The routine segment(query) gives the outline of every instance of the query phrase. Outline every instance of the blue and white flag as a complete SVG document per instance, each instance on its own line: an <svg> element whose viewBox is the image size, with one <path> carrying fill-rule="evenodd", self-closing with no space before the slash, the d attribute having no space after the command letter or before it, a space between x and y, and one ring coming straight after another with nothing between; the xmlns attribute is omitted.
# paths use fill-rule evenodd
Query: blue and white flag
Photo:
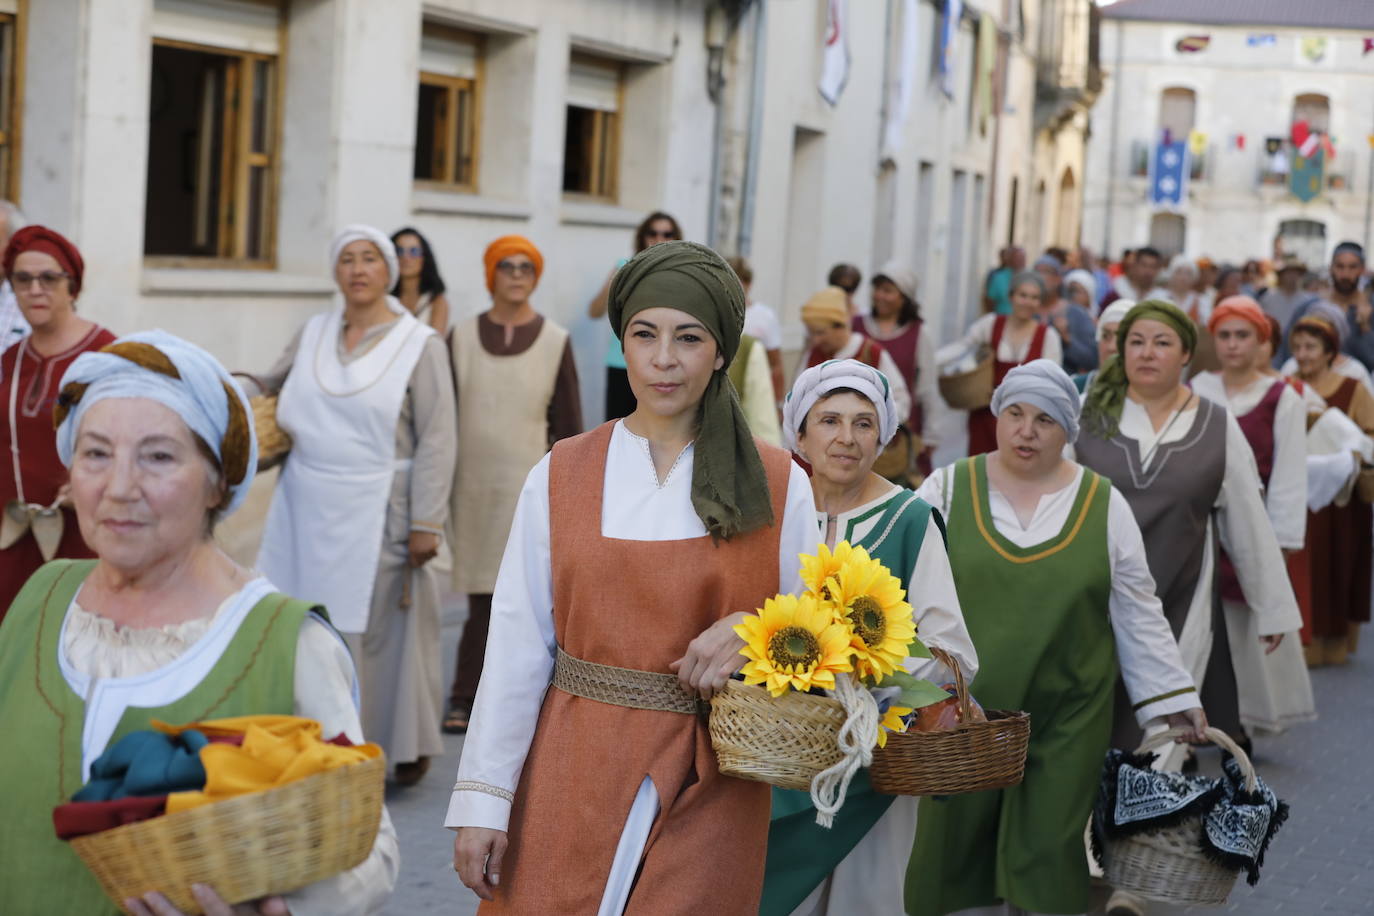
<svg viewBox="0 0 1374 916"><path fill-rule="evenodd" d="M1152 205L1163 208L1181 208L1185 202L1189 169L1189 159L1188 144L1186 140L1174 141L1170 139L1158 144L1151 159L1149 182L1149 200Z"/></svg>
<svg viewBox="0 0 1374 916"><path fill-rule="evenodd" d="M940 56L939 60L940 88L947 97L953 99L955 95L956 48L963 7L963 0L945 0L940 42Z"/></svg>

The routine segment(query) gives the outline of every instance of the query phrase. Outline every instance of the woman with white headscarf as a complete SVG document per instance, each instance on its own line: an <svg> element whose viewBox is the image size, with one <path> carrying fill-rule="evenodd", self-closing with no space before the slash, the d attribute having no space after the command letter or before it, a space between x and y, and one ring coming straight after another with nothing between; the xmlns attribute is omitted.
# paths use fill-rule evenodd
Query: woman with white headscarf
<svg viewBox="0 0 1374 916"><path fill-rule="evenodd" d="M311 318L259 384L262 390L279 394L277 422L292 438L292 448L275 491L257 564L279 586L329 607L335 625L345 634L360 669L365 730L396 765L396 781L409 786L424 776L432 756L444 753L438 724L444 710L440 653L439 580L430 563L439 550L447 516L456 450L456 412L447 352L443 340L387 293L397 282L398 262L391 240L371 226L346 227L331 244L331 263L343 303Z"/></svg>
<svg viewBox="0 0 1374 916"><path fill-rule="evenodd" d="M833 549L840 541L863 547L903 581L922 641L950 652L969 681L977 673L978 659L961 615L939 515L912 491L893 484L871 471L875 460L896 433L901 419L886 376L858 360L830 360L802 372L784 405L784 435L790 448L812 466L811 484L826 544ZM774 789L762 916L903 912L903 890L907 853L915 834L916 798L875 794L864 771L859 771L830 830L818 827L809 793ZM934 659L907 658L905 667L920 677L942 684L951 681L954 674Z"/></svg>
<svg viewBox="0 0 1374 916"><path fill-rule="evenodd" d="M214 522L239 507L255 474L256 446L248 403L226 371L206 351L162 331L133 334L76 359L63 376L55 414L57 453L70 472L71 498L83 537L97 559L52 561L32 576L0 628L0 730L22 738L26 751L0 755L0 779L6 787L6 829L0 832L0 878L7 913L118 914L120 910L53 827L53 803L67 800L88 780L92 763L127 734L149 728L153 719L171 722L253 715L295 715L318 720L325 735L345 734L353 743L362 743L353 661L319 605L283 595L270 580L236 563L214 543ZM237 907L236 912L357 915L378 910L394 886L399 862L395 833L385 812L370 858L348 872L287 895ZM132 914L176 913L155 888L138 900L122 902ZM212 889L200 888L195 897L210 914L231 912Z"/></svg>
<svg viewBox="0 0 1374 916"><path fill-rule="evenodd" d="M1011 370L994 394L990 407L997 418L997 451L956 462L930 476L917 492L948 518L954 578L982 667L973 689L985 707L1028 710L1033 724L1024 782L1008 789L923 802L908 876L907 911L914 916L932 916L966 910L979 913L1083 913L1089 909L1089 872L1083 836L1112 727L1114 687L1119 666L1141 727L1164 722L1190 730L1188 738L1200 741L1207 722L1159 601L1131 509L1109 480L1064 457L1065 446L1078 438L1079 394L1060 366L1043 358Z"/></svg>

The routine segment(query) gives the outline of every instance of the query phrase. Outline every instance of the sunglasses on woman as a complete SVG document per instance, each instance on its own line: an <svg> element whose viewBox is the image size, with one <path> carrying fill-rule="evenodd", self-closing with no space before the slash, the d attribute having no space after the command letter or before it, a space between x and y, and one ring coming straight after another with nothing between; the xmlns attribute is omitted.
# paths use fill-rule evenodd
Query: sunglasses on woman
<svg viewBox="0 0 1374 916"><path fill-rule="evenodd" d="M420 246L397 246L396 250L398 255L402 257L422 257L424 252Z"/></svg>

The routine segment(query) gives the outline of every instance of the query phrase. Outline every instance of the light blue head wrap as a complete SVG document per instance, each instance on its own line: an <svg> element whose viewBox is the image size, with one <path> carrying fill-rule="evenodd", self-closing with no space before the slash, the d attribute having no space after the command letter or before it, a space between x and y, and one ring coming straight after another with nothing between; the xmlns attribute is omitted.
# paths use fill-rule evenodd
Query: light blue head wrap
<svg viewBox="0 0 1374 916"><path fill-rule="evenodd" d="M83 415L92 405L107 398L145 398L164 405L176 413L219 459L229 497L223 514L232 513L244 500L257 468L257 444L249 402L234 379L216 359L201 348L162 330L153 330L127 335L100 351L80 354L61 379L56 444L61 462L70 468ZM179 378L144 366L133 359L154 356L149 349L159 352ZM236 453L225 455L226 437L232 423L236 431L229 445Z"/></svg>
<svg viewBox="0 0 1374 916"><path fill-rule="evenodd" d="M888 379L882 372L856 359L828 360L806 370L799 375L784 403L782 432L785 446L793 451L797 450L797 435L811 408L821 399L836 389L847 388L857 391L872 402L878 414L880 445L885 447L895 435L900 422Z"/></svg>
<svg viewBox="0 0 1374 916"><path fill-rule="evenodd" d="M1047 359L1037 359L1011 369L993 395L990 406L991 412L997 416L1005 406L1024 402L1042 410L1065 430L1070 443L1076 441L1079 431L1080 396L1074 384L1058 363Z"/></svg>

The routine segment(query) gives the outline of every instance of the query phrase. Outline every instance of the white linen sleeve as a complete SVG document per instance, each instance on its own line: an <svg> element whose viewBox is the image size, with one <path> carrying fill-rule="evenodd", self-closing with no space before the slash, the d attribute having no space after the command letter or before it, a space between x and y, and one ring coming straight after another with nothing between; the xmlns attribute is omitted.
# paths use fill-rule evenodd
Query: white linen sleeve
<svg viewBox="0 0 1374 916"><path fill-rule="evenodd" d="M1302 626L1301 616L1282 555L1261 496L1261 485L1252 450L1234 416L1226 411L1226 453L1224 477L1217 503L1217 526L1222 545L1231 559L1251 611L1257 615L1257 630L1261 636L1293 632Z"/></svg>
<svg viewBox="0 0 1374 916"><path fill-rule="evenodd" d="M1043 342L1041 357L1049 360L1062 366L1063 360L1063 347L1062 340L1057 330L1053 327L1048 327Z"/></svg>
<svg viewBox="0 0 1374 916"><path fill-rule="evenodd" d="M748 355L744 380L744 391L739 393L743 409L754 435L771 445L781 446L781 432L768 357L763 343L756 340Z"/></svg>
<svg viewBox="0 0 1374 916"><path fill-rule="evenodd" d="M1287 549L1300 549L1304 543L1307 512L1306 408L1302 398L1289 386L1285 384L1275 413L1273 462L1266 496L1266 508L1280 547Z"/></svg>
<svg viewBox="0 0 1374 916"><path fill-rule="evenodd" d="M976 355L981 347L990 343L994 323L997 316L993 313L988 313L975 320L961 339L942 346L936 351L937 375L948 365L958 362L967 356Z"/></svg>
<svg viewBox="0 0 1374 916"><path fill-rule="evenodd" d="M1108 546L1111 571L1109 614L1114 633L1119 667L1139 725L1144 728L1152 719L1199 706L1200 700L1192 676L1184 665L1179 648L1156 593L1156 585L1148 566L1141 532L1127 501L1117 490L1111 489L1108 510Z"/></svg>
<svg viewBox="0 0 1374 916"><path fill-rule="evenodd" d="M930 475L926 477L916 491L918 496L939 511L948 524L952 487L951 483L953 470L953 465L947 465L933 471Z"/></svg>
<svg viewBox="0 0 1374 916"><path fill-rule="evenodd" d="M336 632L318 617L309 614L303 621L297 642L294 678L294 706L297 715L320 721L323 737L331 738L341 733L357 745L365 740L356 704L357 682L353 661L345 644ZM349 916L378 912L385 903L396 884L400 862L398 838L385 805L372 852L359 866L286 895L290 912L302 916Z"/></svg>
<svg viewBox="0 0 1374 916"><path fill-rule="evenodd" d="M893 400L896 408L899 421L904 422L911 412L911 394L906 381L891 355L885 349L880 352L879 369L888 379L891 386Z"/></svg>
<svg viewBox="0 0 1374 916"><path fill-rule="evenodd" d="M791 464L786 501L779 538L779 594L801 594L805 589L801 579L799 554L815 555L822 538L812 488L806 473L794 460Z"/></svg>
<svg viewBox="0 0 1374 916"><path fill-rule="evenodd" d="M450 828L474 826L506 831L516 787L535 732L545 693L551 680L556 651L553 606L549 513L549 454L526 476L493 593L490 625L484 668L444 825Z"/></svg>
<svg viewBox="0 0 1374 916"><path fill-rule="evenodd" d="M922 429L914 431L920 435L926 448L933 448L939 444L938 431L944 428L944 417L949 409L939 394L938 381L939 371L935 355L935 348L927 326L923 326L917 341L915 390L912 394L922 410Z"/></svg>
<svg viewBox="0 0 1374 916"><path fill-rule="evenodd" d="M949 653L963 671L966 681L972 682L978 671L978 657L964 620L942 531L932 512L919 552L908 579L910 587L907 598L912 605L918 629L918 637L927 647L936 646ZM953 682L953 672L936 659L907 658L905 668L917 677L941 684Z"/></svg>

